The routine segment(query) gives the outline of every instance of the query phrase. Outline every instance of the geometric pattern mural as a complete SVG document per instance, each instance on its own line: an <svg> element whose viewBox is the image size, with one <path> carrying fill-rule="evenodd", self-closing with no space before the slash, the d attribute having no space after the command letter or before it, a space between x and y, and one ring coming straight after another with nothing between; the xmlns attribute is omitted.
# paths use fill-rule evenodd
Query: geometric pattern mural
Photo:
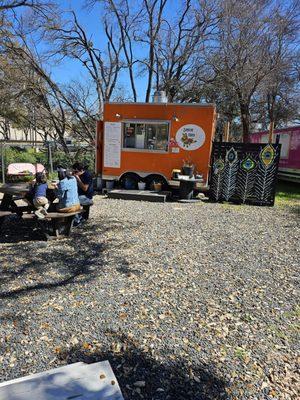
<svg viewBox="0 0 300 400"><path fill-rule="evenodd" d="M275 192L277 179L277 175L281 146L276 138L276 144L271 144L214 142L213 145L211 163L212 167L210 173L209 183L210 187L209 193L209 197L212 201L221 202L225 201L227 202L242 203L274 206Z"/></svg>

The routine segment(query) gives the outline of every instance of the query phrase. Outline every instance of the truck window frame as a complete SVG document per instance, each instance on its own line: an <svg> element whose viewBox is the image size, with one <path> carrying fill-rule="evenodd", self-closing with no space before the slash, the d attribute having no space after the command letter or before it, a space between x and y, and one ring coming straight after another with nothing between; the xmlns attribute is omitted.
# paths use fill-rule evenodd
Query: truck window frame
<svg viewBox="0 0 300 400"><path fill-rule="evenodd" d="M171 128L171 121L167 120L151 120L133 119L135 120L129 119L131 120L123 120L121 121L122 127L122 151L129 152L137 152L152 153L156 153L167 154L169 151L169 144ZM168 132L167 133L166 150L158 149L137 148L135 147L126 147L124 146L125 138L125 128L126 124L130 124L159 125L167 125Z"/></svg>

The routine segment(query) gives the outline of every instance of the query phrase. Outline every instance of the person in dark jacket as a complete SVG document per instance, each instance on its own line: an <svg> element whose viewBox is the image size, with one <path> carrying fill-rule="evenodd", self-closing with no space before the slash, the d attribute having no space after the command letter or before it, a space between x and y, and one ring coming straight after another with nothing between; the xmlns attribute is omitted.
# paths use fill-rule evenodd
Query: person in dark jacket
<svg viewBox="0 0 300 400"><path fill-rule="evenodd" d="M75 162L72 167L73 171L73 175L77 180L79 200L81 206L88 206L93 205L93 193L94 195L93 186L93 181L92 176L88 170L81 163ZM89 211L85 210L84 214L76 215L74 223L74 226L77 226L88 219L89 215Z"/></svg>
<svg viewBox="0 0 300 400"><path fill-rule="evenodd" d="M93 178L89 171L88 171L86 167L84 167L82 163L76 162L72 167L73 171L73 175L76 179L77 180L78 192L79 200L81 205L92 205L93 203L93 197L94 193L93 184Z"/></svg>
<svg viewBox="0 0 300 400"><path fill-rule="evenodd" d="M93 186L93 181L92 176L88 170L81 163L77 162L75 163L74 163L72 167L73 171L73 175L76 179L77 180L79 200L81 205L92 205L93 203L93 193L94 195Z"/></svg>

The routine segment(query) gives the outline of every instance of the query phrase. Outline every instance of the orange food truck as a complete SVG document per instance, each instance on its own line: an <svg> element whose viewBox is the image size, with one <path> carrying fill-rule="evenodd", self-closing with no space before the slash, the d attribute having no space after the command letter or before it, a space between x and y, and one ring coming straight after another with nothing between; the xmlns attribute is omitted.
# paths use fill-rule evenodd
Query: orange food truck
<svg viewBox="0 0 300 400"><path fill-rule="evenodd" d="M148 189L153 187L154 182L161 182L164 188L178 187L179 183L174 179L174 172L181 170L184 163L193 164L195 174L202 177L201 185L204 189L207 185L211 150L216 118L215 106L211 104L149 103L116 103L112 102L104 105L103 121L98 121L97 130L96 173L101 175L103 180L124 182L124 179L129 178L136 182L141 181L145 182Z"/></svg>

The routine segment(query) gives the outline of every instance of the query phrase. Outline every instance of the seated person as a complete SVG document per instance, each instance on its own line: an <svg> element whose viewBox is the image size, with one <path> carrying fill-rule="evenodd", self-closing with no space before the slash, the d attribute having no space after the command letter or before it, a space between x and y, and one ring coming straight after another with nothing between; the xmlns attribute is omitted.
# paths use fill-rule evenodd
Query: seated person
<svg viewBox="0 0 300 400"><path fill-rule="evenodd" d="M78 189L79 200L81 205L91 205L93 204L93 200L92 200L94 192L93 191L93 181L92 176L89 172L81 163L77 162L72 166L73 170L73 177L74 175L77 181Z"/></svg>
<svg viewBox="0 0 300 400"><path fill-rule="evenodd" d="M30 198L31 199L34 206L37 210L36 209L35 214L39 219L45 218L45 215L47 215L47 211L49 207L49 202L46 196L46 193L48 188L46 175L45 174L41 172L37 172L35 178L35 180L29 194Z"/></svg>
<svg viewBox="0 0 300 400"><path fill-rule="evenodd" d="M66 213L80 211L81 207L80 206L78 195L77 184L76 179L66 170L61 167L58 171L58 175L59 181L57 185L56 194L59 200L58 207L58 212Z"/></svg>

